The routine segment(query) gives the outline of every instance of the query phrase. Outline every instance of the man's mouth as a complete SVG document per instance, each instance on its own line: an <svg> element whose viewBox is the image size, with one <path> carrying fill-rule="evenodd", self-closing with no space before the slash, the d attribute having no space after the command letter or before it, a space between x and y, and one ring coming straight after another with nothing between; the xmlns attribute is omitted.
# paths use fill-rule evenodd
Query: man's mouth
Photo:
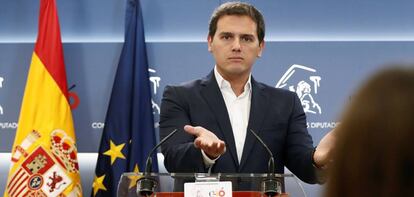
<svg viewBox="0 0 414 197"><path fill-rule="evenodd" d="M228 59L232 61L240 61L245 60L241 57L229 57Z"/></svg>

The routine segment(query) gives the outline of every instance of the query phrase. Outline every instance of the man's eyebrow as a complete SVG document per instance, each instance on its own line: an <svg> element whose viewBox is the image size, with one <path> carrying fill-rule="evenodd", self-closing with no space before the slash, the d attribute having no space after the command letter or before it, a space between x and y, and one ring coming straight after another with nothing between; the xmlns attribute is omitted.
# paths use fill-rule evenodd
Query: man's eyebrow
<svg viewBox="0 0 414 197"><path fill-rule="evenodd" d="M219 35L234 35L234 33L230 32L220 32Z"/></svg>
<svg viewBox="0 0 414 197"><path fill-rule="evenodd" d="M249 37L253 38L256 37L252 34L242 34L239 36L244 37Z"/></svg>
<svg viewBox="0 0 414 197"><path fill-rule="evenodd" d="M235 33L231 32L220 32L219 35L237 35ZM252 34L240 34L237 36L246 37L254 37L252 38L256 37Z"/></svg>

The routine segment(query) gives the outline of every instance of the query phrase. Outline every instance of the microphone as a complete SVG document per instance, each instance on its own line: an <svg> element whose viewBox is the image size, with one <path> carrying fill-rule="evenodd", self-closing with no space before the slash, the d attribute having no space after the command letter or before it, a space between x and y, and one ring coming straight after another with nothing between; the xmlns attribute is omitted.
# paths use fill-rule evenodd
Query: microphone
<svg viewBox="0 0 414 197"><path fill-rule="evenodd" d="M267 151L269 155L268 170L268 179L263 180L262 183L262 189L265 195L268 196L275 196L279 194L281 194L281 185L280 181L276 179L275 174L275 166L274 157L271 151L268 147L258 135L251 129L249 129L250 131L260 143L266 150Z"/></svg>
<svg viewBox="0 0 414 197"><path fill-rule="evenodd" d="M157 148L163 144L176 133L177 133L178 129L174 129L171 133L164 138L152 149L148 155L146 162L146 165L144 173L144 177L140 178L137 182L137 188L136 192L138 196L150 196L155 192L155 188L157 184L156 180L150 178L150 175L152 171L152 157L153 153L157 150Z"/></svg>

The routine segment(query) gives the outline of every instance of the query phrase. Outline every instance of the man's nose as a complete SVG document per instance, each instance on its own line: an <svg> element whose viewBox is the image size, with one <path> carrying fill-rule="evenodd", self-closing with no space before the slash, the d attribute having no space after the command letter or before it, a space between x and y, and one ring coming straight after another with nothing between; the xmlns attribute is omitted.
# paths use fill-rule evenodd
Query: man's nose
<svg viewBox="0 0 414 197"><path fill-rule="evenodd" d="M234 39L234 40L232 44L232 51L238 52L241 51L241 45L240 40L241 39L238 38Z"/></svg>

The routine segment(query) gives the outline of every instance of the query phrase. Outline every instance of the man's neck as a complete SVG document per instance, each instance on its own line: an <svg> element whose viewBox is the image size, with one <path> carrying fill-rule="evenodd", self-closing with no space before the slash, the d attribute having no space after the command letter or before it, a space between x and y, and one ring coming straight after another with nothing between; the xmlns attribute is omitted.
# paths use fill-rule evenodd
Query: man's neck
<svg viewBox="0 0 414 197"><path fill-rule="evenodd" d="M244 91L244 88L246 83L248 79L248 77L244 79L243 79L232 80L226 79L230 84L232 89L236 96L237 96L241 95Z"/></svg>
<svg viewBox="0 0 414 197"><path fill-rule="evenodd" d="M224 79L230 83L232 89L236 96L237 96L241 95L244 91L244 88L249 78L250 74L250 73L245 74L231 75L225 75L218 70L219 73L223 78Z"/></svg>

